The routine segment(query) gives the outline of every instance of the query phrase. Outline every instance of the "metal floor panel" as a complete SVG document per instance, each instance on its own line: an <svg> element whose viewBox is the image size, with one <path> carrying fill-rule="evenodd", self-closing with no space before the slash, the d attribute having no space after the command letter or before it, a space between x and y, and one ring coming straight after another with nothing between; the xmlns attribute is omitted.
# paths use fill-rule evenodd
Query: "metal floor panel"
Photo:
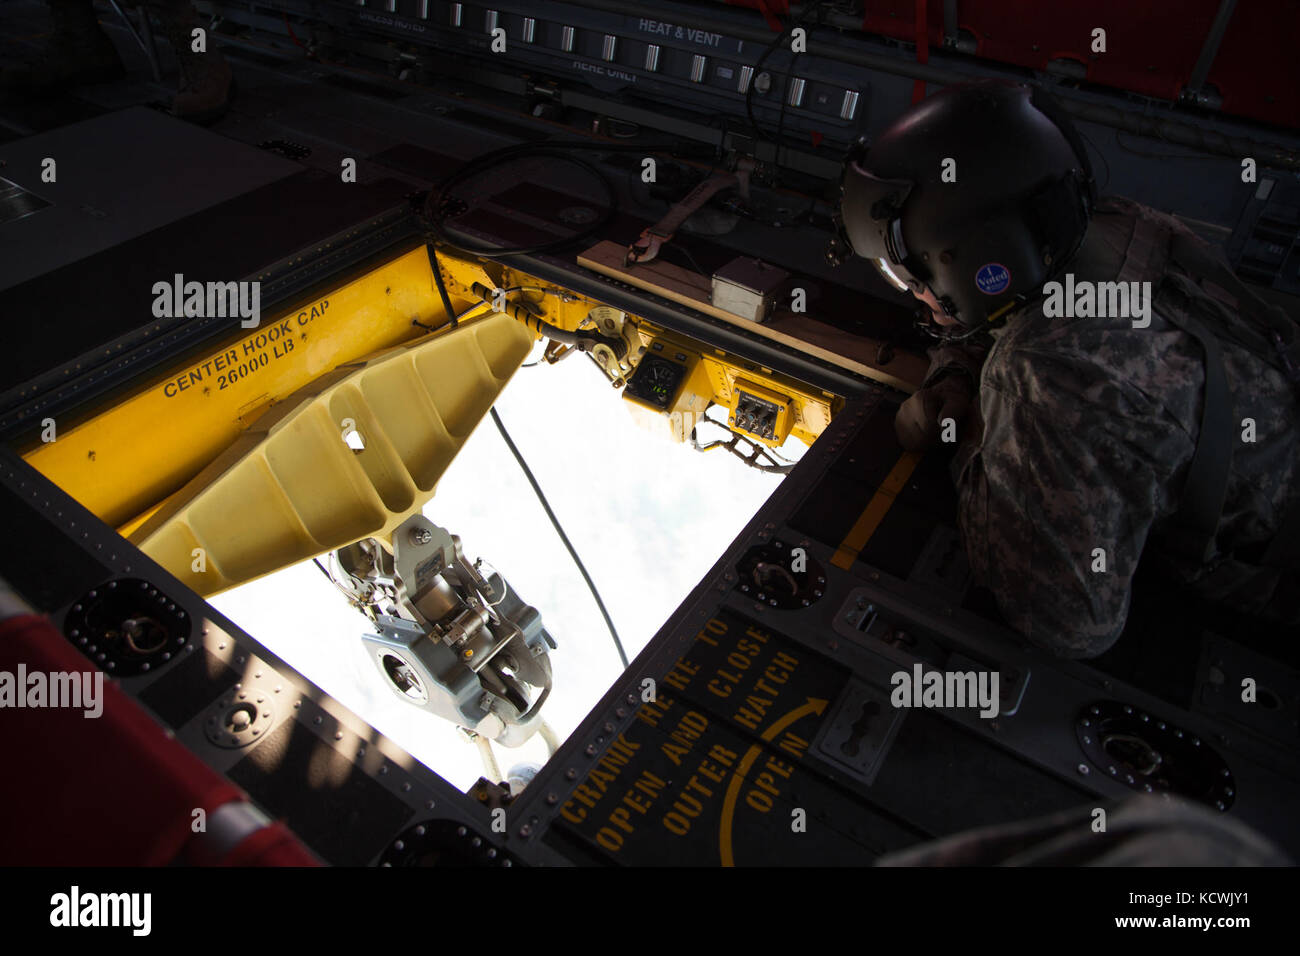
<svg viewBox="0 0 1300 956"><path fill-rule="evenodd" d="M81 122L0 146L0 159L6 178L51 204L40 211L19 221L0 223L0 291L123 243L165 225L297 172L302 167L286 158L232 141L143 106ZM55 160L55 182L45 182L42 171L45 160Z"/></svg>

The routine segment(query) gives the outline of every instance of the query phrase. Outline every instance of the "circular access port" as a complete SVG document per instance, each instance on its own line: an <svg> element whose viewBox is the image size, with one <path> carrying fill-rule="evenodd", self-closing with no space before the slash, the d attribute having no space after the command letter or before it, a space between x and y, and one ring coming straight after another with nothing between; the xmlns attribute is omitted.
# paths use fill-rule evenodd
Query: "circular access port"
<svg viewBox="0 0 1300 956"><path fill-rule="evenodd" d="M783 598L789 598L797 596L800 588L792 573L781 565L760 561L755 565L752 575L755 584L764 591L773 595Z"/></svg>
<svg viewBox="0 0 1300 956"><path fill-rule="evenodd" d="M69 609L64 621L64 632L84 653L110 673L120 676L136 676L166 663L185 646L191 635L192 622L186 612L148 580L125 578L111 581L88 592Z"/></svg>
<svg viewBox="0 0 1300 956"><path fill-rule="evenodd" d="M736 567L737 589L746 595L766 605L782 609L795 609L809 606L824 596L825 574L819 563L807 553L807 548L796 548L777 539L769 543L751 548L743 555Z"/></svg>
<svg viewBox="0 0 1300 956"><path fill-rule="evenodd" d="M262 690L240 686L240 689L232 691L218 701L208 710L203 719L204 732L209 742L226 749L237 749L251 744L267 736L274 725L275 711L268 694Z"/></svg>
<svg viewBox="0 0 1300 956"><path fill-rule="evenodd" d="M241 733L251 727L257 717L257 709L252 704L244 703L233 708L227 713L225 721L226 729L231 733Z"/></svg>
<svg viewBox="0 0 1300 956"><path fill-rule="evenodd" d="M422 703L427 702L428 696L415 670L404 659L390 652L381 652L380 660L384 673L397 690L412 701Z"/></svg>
<svg viewBox="0 0 1300 956"><path fill-rule="evenodd" d="M141 618L129 618L123 621L120 629L123 640L131 651L142 656L153 654L163 649L168 641L169 635L165 627L152 617L143 617Z"/></svg>
<svg viewBox="0 0 1300 956"><path fill-rule="evenodd" d="M1226 763L1213 747L1193 733L1134 707L1115 701L1099 701L1086 707L1075 721L1076 736L1089 761L1102 772L1135 790L1150 792L1169 792L1202 802L1221 811L1228 809L1236 799L1235 781Z"/></svg>
<svg viewBox="0 0 1300 956"><path fill-rule="evenodd" d="M1147 777L1156 772L1163 761L1163 756L1147 741L1131 734L1115 733L1106 735L1102 738L1102 748L1106 754L1121 765L1132 769L1142 776Z"/></svg>
<svg viewBox="0 0 1300 956"><path fill-rule="evenodd" d="M378 861L380 866L405 867L481 867L512 866L516 863L507 851L498 848L471 828L449 820L430 820L405 829L387 848Z"/></svg>

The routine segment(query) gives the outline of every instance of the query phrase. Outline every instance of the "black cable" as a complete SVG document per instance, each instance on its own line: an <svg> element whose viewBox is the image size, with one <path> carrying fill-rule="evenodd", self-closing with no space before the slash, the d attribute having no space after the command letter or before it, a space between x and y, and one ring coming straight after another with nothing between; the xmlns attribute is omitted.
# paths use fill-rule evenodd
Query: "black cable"
<svg viewBox="0 0 1300 956"><path fill-rule="evenodd" d="M665 245L661 247L661 251L667 250L680 255L686 259L689 263L691 268L700 275L704 277L711 277L712 274L704 271L688 250L677 244Z"/></svg>
<svg viewBox="0 0 1300 956"><path fill-rule="evenodd" d="M781 104L776 132L776 147L774 160L778 169L781 165L781 151L784 139L784 125L790 88L796 65L802 53L793 53L788 67L784 75L781 97Z"/></svg>
<svg viewBox="0 0 1300 956"><path fill-rule="evenodd" d="M755 63L745 96L745 107L750 126L758 138L776 145L780 145L762 130L754 114L753 107L753 93L763 65L769 57L791 33L793 29L793 24L785 27L763 52Z"/></svg>
<svg viewBox="0 0 1300 956"><path fill-rule="evenodd" d="M629 661L614 624L594 583L548 502L541 488L519 450L514 443L495 408L491 407L490 413L495 425L513 456L523 472L556 531L580 572L590 591L610 632L625 670L629 665Z"/></svg>
<svg viewBox="0 0 1300 956"><path fill-rule="evenodd" d="M602 232L618 213L617 194L611 182L594 164L565 153L575 150L594 150L610 152L633 151L645 153L666 152L676 156L682 147L681 143L665 146L577 141L555 141L508 146L476 157L455 171L430 193L425 203L424 218L431 233L445 244L469 253L489 258L518 255L532 255L550 252L587 239ZM508 247L476 243L466 238L450 236L444 224L444 205L453 188L500 165L519 157L533 157L540 153L553 154L555 158L579 167L591 175L604 190L607 202L604 214L586 228L571 235L528 246Z"/></svg>
<svg viewBox="0 0 1300 956"><path fill-rule="evenodd" d="M555 158L577 166L593 177L605 192L606 201L604 213L589 226L571 235L530 245L511 247L476 243L463 238L454 238L445 229L440 210L445 199L451 189L467 180L480 175L493 166L515 159L514 148L499 152L496 158L480 158L457 171L441 184L429 212L429 219L432 230L438 238L455 247L471 253L491 258L510 255L533 255L552 251L584 240L604 230L618 212L617 194L608 178L594 165L578 158L557 153ZM541 151L535 146L533 152Z"/></svg>
<svg viewBox="0 0 1300 956"><path fill-rule="evenodd" d="M774 139L763 130L756 119L753 109L753 94L756 81L762 70L762 66L770 56L792 32L795 27L803 25L824 5L825 0L820 0L811 4L801 12L799 17L791 21L766 48L755 63L752 76L745 93L745 107L749 124L757 136L779 148L783 145L780 139L784 131L779 128L777 133L778 139ZM783 102L781 118L783 127L785 97L788 95L788 84L793 68L793 61L785 73L786 87L780 93ZM779 153L774 159L774 165L779 165ZM800 54L793 54L796 60Z"/></svg>

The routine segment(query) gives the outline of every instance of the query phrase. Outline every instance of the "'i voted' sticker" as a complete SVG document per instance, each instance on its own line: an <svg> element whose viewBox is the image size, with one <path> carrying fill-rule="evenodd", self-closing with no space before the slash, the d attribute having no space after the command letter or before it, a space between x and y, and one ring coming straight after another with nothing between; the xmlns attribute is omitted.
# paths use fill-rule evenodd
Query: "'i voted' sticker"
<svg viewBox="0 0 1300 956"><path fill-rule="evenodd" d="M1003 292L1009 287L1011 279L1008 269L999 263L987 263L979 268L975 278L977 286L982 293L988 295L996 295Z"/></svg>

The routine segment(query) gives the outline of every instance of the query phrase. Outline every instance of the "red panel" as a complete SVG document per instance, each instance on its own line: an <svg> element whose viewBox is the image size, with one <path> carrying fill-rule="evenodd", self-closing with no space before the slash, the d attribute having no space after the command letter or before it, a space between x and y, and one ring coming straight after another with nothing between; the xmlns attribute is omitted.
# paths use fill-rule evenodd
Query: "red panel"
<svg viewBox="0 0 1300 956"><path fill-rule="evenodd" d="M780 32L783 27L778 15L783 16L788 15L790 4L789 0L726 0L727 4L741 6L760 11L766 19L769 26L774 32Z"/></svg>
<svg viewBox="0 0 1300 956"><path fill-rule="evenodd" d="M1221 0L1163 0L1153 3L1130 0L1091 0L1087 3L1069 4L1039 0L958 0L958 23L977 39L977 55L1003 63L1044 71L1052 59L1070 59L1086 67L1086 81L1174 102L1187 86ZM1252 0L1237 4L1207 79L1223 96L1222 112L1300 129L1300 57L1293 48L1300 37L1300 3L1295 0ZM943 0L865 0L862 30L909 43L917 42L918 8L923 9L928 43L934 48L943 47ZM772 13L787 13L790 0L726 0L732 4L764 11L776 30L779 26ZM1106 53L1092 53L1092 31L1097 28L1106 29Z"/></svg>
<svg viewBox="0 0 1300 956"><path fill-rule="evenodd" d="M1293 128L1300 128L1300 58L1295 47L1300 37L1300 5L1293 0L1254 0L1247 3L1238 2L1207 80L1223 95L1223 111Z"/></svg>
<svg viewBox="0 0 1300 956"><path fill-rule="evenodd" d="M318 866L319 862L282 823L277 822L249 835L224 859L219 863L223 866Z"/></svg>
<svg viewBox="0 0 1300 956"><path fill-rule="evenodd" d="M103 679L100 716L87 718L84 708L4 708L0 713L4 742L4 785L0 790L0 863L10 865L123 866L164 865L176 859L195 836L191 828L193 809L202 808L209 814L229 801L245 799L245 794L164 732L163 728L108 679ZM0 622L0 670L16 676L21 665L27 673L99 673L42 615L27 615ZM273 845L283 841L283 830L266 839L267 858L278 858ZM250 846L250 863L265 855Z"/></svg>
<svg viewBox="0 0 1300 956"><path fill-rule="evenodd" d="M1086 4L1043 3L1039 0L967 0L959 5L959 24L977 37L979 56L1044 71L1049 60L1067 57L1087 66L1087 81L1170 100L1175 100L1188 81L1219 4L1219 0L1181 0L1177 3L1136 3L1131 0L1094 0ZM1106 53L1092 53L1092 31L1097 28L1106 30Z"/></svg>
<svg viewBox="0 0 1300 956"><path fill-rule="evenodd" d="M878 34L914 44L917 40L917 0L866 0L862 29L867 32ZM942 47L943 33L942 0L929 0L925 19L929 43L935 47Z"/></svg>

